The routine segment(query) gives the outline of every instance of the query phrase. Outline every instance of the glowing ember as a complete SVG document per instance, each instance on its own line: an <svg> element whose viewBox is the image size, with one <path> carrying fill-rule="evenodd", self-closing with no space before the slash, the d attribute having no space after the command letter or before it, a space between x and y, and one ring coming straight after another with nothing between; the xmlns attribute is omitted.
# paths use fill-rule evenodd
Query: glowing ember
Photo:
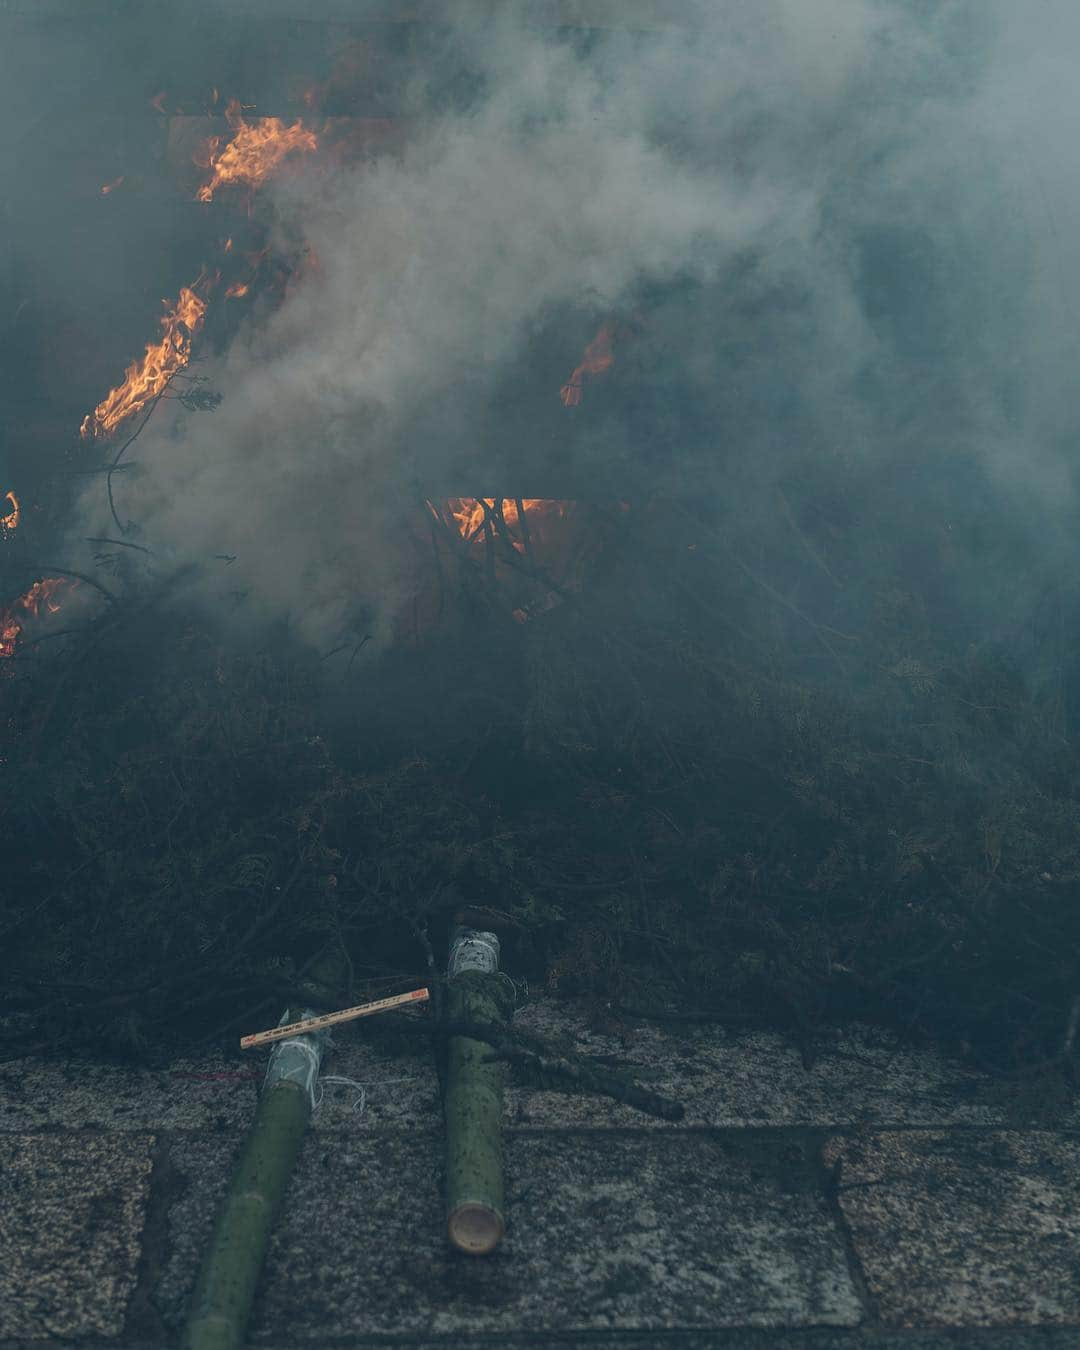
<svg viewBox="0 0 1080 1350"><path fill-rule="evenodd" d="M9 658L13 656L27 618L35 618L41 614L43 605L47 613L56 613L61 608L55 594L64 586L78 584L62 578L46 578L34 583L28 591L9 606L0 610L0 658Z"/></svg>
<svg viewBox="0 0 1080 1350"><path fill-rule="evenodd" d="M122 175L101 187L100 192L101 196L107 196L124 182L124 176Z"/></svg>
<svg viewBox="0 0 1080 1350"><path fill-rule="evenodd" d="M227 106L226 115L232 134L222 148L222 138L212 137L205 147L205 165L211 172L211 178L199 188L195 198L201 202L210 202L219 188L231 184L246 184L253 187L260 185L268 175L275 171L287 156L298 151L315 151L319 143L314 132L305 129L300 120L288 126L281 118L267 117L248 122L241 116L241 105L233 99Z"/></svg>
<svg viewBox="0 0 1080 1350"><path fill-rule="evenodd" d="M175 374L190 361L192 340L202 326L207 308L206 301L191 287L183 287L175 304L160 320L165 334L159 343L147 345L143 358L133 361L126 370L123 383L112 390L93 412L84 418L79 434L85 438L109 435L124 421L139 411L164 391Z"/></svg>
<svg viewBox="0 0 1080 1350"><path fill-rule="evenodd" d="M19 502L14 493L9 490L5 495L4 499L9 503L11 508L9 512L0 518L0 529L7 531L13 531L18 527L21 515Z"/></svg>
<svg viewBox="0 0 1080 1350"><path fill-rule="evenodd" d="M14 614L13 609L0 610L0 659L8 658L14 655L16 643L21 632L21 624Z"/></svg>
<svg viewBox="0 0 1080 1350"><path fill-rule="evenodd" d="M250 288L247 283L241 283L237 282L229 286L225 293L226 298L240 298L248 294Z"/></svg>
<svg viewBox="0 0 1080 1350"><path fill-rule="evenodd" d="M616 327L611 323L605 323L600 329L592 342L587 345L581 362L572 373L569 379L560 389L560 398L565 407L576 407L581 403L584 378L587 375L591 377L603 374L611 368L614 362L612 347Z"/></svg>

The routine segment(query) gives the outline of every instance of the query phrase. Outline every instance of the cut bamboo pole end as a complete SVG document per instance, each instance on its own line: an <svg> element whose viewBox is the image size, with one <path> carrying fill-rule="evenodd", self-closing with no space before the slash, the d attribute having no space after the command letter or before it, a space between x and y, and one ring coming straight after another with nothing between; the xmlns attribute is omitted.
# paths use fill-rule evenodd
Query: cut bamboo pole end
<svg viewBox="0 0 1080 1350"><path fill-rule="evenodd" d="M448 1216L448 1236L451 1244L461 1251L473 1255L486 1255L496 1248L504 1236L505 1228L502 1215L494 1208L481 1202L469 1201L458 1205Z"/></svg>

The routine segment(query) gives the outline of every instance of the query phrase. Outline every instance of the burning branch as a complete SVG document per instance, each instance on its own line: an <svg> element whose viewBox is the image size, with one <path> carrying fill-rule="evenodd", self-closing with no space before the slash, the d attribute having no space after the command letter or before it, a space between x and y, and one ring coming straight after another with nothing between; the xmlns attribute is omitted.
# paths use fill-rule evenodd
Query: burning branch
<svg viewBox="0 0 1080 1350"><path fill-rule="evenodd" d="M13 602L10 606L0 609L0 659L13 657L27 619L40 617L43 605L47 613L57 613L61 607L55 596L63 586L78 584L61 577L49 577L35 582L26 593Z"/></svg>
<svg viewBox="0 0 1080 1350"><path fill-rule="evenodd" d="M176 303L160 320L165 334L159 343L147 345L144 356L128 365L123 383L112 390L93 412L85 417L79 433L84 438L112 435L119 425L164 393L171 379L190 362L192 341L201 328L206 314L207 303L192 286L182 288Z"/></svg>
<svg viewBox="0 0 1080 1350"><path fill-rule="evenodd" d="M569 503L553 499L524 499L519 497L513 499L453 498L447 499L445 505L446 514L466 545L472 544L487 528L489 520L499 536L508 540L516 552L525 553L529 552L531 539L527 517L541 518L554 514L561 518L565 513ZM443 520L443 516L430 500L428 506L438 520ZM513 538L513 526L518 528L521 538Z"/></svg>
<svg viewBox="0 0 1080 1350"><path fill-rule="evenodd" d="M305 128L300 120L291 125L276 117L259 118L249 122L243 120L240 103L231 99L225 115L233 135L221 149L221 137L210 138L205 147L205 162L212 175L197 191L196 200L209 204L218 189L226 185L241 184L257 187L291 154L298 151L311 152L318 148L318 139L315 133Z"/></svg>
<svg viewBox="0 0 1080 1350"><path fill-rule="evenodd" d="M581 362L572 373L569 379L560 389L560 397L564 406L568 408L580 405L582 398L582 391L585 376L597 376L608 371L614 363L612 347L615 335L615 325L609 322L602 325L595 338L587 345Z"/></svg>
<svg viewBox="0 0 1080 1350"><path fill-rule="evenodd" d="M19 501L10 489L5 495L4 499L10 503L11 509L8 513L0 518L0 529L7 532L14 531L19 525L21 513Z"/></svg>
<svg viewBox="0 0 1080 1350"><path fill-rule="evenodd" d="M439 587L439 614L443 613L445 582L438 539L448 535L451 554L467 565L466 572L481 563L488 590L508 582L520 601L510 612L519 623L564 601L573 590L559 584L540 560L546 552L565 553L565 541L552 526L566 521L575 503L556 499L529 499L519 498L450 498L438 503L425 501L430 514L433 549ZM522 585L543 588L540 596L527 603L521 592Z"/></svg>

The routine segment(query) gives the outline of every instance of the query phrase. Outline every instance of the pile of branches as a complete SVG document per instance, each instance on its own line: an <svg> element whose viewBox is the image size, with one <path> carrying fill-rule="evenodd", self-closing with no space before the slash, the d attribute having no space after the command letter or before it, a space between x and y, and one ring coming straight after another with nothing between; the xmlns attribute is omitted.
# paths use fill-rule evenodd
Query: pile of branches
<svg viewBox="0 0 1080 1350"><path fill-rule="evenodd" d="M416 910L443 891L465 865L493 865L492 851L476 844L476 817L459 793L444 788L419 752L358 769L346 743L332 744L325 712L325 673L317 659L272 632L260 648L225 636L171 579L148 593L120 596L53 656L27 650L3 671L6 780L0 827L7 842L0 910L4 972L3 1010L8 1053L86 1047L150 1056L217 1040L293 996L314 960L331 945L343 952L355 987L392 985L423 969L421 954L400 950Z"/></svg>
<svg viewBox="0 0 1080 1350"><path fill-rule="evenodd" d="M426 974L416 926L460 896L513 917L521 935L516 970L555 993L587 997L608 1020L639 1014L788 1028L809 1045L816 1027L865 1018L962 1050L1001 1074L1074 1065L1078 1012L1080 784L1069 735L1073 670L1061 639L1078 598L1059 578L1044 587L1006 532L964 543L975 516L895 521L850 511L851 467L838 462L808 482L774 485L769 533L673 493L636 504L606 540L580 590L526 623L514 622L480 562L465 604L448 603L424 646L324 662L280 632L237 639L174 586L125 590L58 653L14 662L2 685L5 717L3 1016L9 1053L91 1044L149 1055L228 1039L288 1000L312 960L336 943L352 972L342 1000ZM965 561L978 552L996 576L1017 576L1017 591L974 604ZM918 544L917 568L881 545L884 537Z"/></svg>

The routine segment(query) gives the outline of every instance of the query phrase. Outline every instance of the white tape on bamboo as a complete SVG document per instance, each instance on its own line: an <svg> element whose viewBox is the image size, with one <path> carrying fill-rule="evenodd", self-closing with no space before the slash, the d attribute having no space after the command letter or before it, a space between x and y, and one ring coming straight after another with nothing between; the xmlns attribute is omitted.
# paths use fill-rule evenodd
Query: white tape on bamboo
<svg viewBox="0 0 1080 1350"><path fill-rule="evenodd" d="M448 976L451 979L468 971L479 971L483 973L494 973L499 969L500 945L498 937L494 932L463 927L459 927L454 933L449 951Z"/></svg>

